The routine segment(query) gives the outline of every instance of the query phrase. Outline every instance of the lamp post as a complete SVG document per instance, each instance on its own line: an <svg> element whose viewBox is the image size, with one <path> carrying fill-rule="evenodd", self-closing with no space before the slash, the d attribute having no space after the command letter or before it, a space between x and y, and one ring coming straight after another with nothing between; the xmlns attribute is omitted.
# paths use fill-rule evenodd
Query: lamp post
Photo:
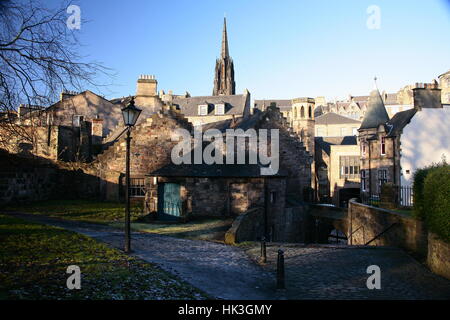
<svg viewBox="0 0 450 320"><path fill-rule="evenodd" d="M126 189L125 198L126 202L125 215L125 253L131 253L130 238L130 193L129 189L130 185L130 154L131 128L135 125L140 114L142 110L135 107L135 102L133 97L128 105L121 110L122 112L124 123L127 128L126 143Z"/></svg>

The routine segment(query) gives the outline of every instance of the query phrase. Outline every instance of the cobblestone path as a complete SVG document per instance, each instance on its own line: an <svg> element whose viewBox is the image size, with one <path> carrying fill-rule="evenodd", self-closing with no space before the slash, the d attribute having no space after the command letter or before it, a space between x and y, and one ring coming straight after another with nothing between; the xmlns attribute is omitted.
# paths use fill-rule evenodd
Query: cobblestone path
<svg viewBox="0 0 450 320"><path fill-rule="evenodd" d="M277 253L279 248L284 249L285 261L285 281L286 289L283 294L285 299L450 299L450 281L434 274L403 251L397 248L377 247L349 247L286 245L280 245L267 246L267 262L264 268L269 271L276 272ZM380 267L381 273L381 290L369 290L365 284L370 274L365 273L369 265L376 265ZM256 261L260 258L260 249L255 247L246 251Z"/></svg>
<svg viewBox="0 0 450 320"><path fill-rule="evenodd" d="M254 247L246 250L208 241L189 240L147 233L132 232L132 245L133 255L151 263L155 263L213 297L221 299L450 299L450 281L433 274L425 267L399 249L391 248L366 248L307 247L299 245L282 245L285 251L286 291L275 291L276 254L279 246L275 245L267 246L268 262L263 267L254 262L259 259L259 247ZM28 220L60 227L92 237L119 249L123 248L123 231L106 226L58 219L26 214L15 214ZM367 266L376 264L381 268L381 290L367 290L366 281L369 276L366 272Z"/></svg>

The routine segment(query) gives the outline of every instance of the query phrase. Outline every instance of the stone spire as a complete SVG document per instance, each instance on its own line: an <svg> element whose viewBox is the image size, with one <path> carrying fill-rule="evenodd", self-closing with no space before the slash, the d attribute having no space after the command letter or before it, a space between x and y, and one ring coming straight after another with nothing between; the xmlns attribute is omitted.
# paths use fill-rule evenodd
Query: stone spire
<svg viewBox="0 0 450 320"><path fill-rule="evenodd" d="M213 96L223 95L235 95L234 67L233 60L229 55L228 40L226 24L226 18L224 17L223 31L222 38L221 54L220 58L216 60L215 74L214 83Z"/></svg>
<svg viewBox="0 0 450 320"><path fill-rule="evenodd" d="M229 57L228 42L227 36L226 21L226 17L224 17L223 33L222 38L222 46L221 57L222 59L227 58Z"/></svg>

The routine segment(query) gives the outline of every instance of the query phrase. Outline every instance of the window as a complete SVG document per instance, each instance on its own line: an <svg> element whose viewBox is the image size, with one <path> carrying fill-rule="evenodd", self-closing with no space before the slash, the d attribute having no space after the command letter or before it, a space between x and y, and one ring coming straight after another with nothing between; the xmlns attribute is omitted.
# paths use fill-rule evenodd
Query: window
<svg viewBox="0 0 450 320"><path fill-rule="evenodd" d="M300 114L301 118L304 118L305 117L305 113L303 105L301 108Z"/></svg>
<svg viewBox="0 0 450 320"><path fill-rule="evenodd" d="M367 189L368 184L367 182L368 176L367 178L366 170L361 170L361 189L362 191L366 191Z"/></svg>
<svg viewBox="0 0 450 320"><path fill-rule="evenodd" d="M313 107L309 106L308 115L309 118L312 118L312 108Z"/></svg>
<svg viewBox="0 0 450 320"><path fill-rule="evenodd" d="M382 137L381 140L381 155L385 155L386 153L386 144L385 137Z"/></svg>
<svg viewBox="0 0 450 320"><path fill-rule="evenodd" d="M342 128L341 126L340 131L341 136L346 136L347 134L347 128L343 127Z"/></svg>
<svg viewBox="0 0 450 320"><path fill-rule="evenodd" d="M356 179L360 176L359 170L360 166L359 157L357 156L341 156L340 159L340 178L343 179Z"/></svg>
<svg viewBox="0 0 450 320"><path fill-rule="evenodd" d="M387 169L379 169L378 172L378 192L381 192L381 186L386 183L388 182Z"/></svg>
<svg viewBox="0 0 450 320"><path fill-rule="evenodd" d="M73 118L72 122L74 127L79 127L81 126L81 122L83 122L83 118L85 118L81 115L74 115Z"/></svg>
<svg viewBox="0 0 450 320"><path fill-rule="evenodd" d="M204 104L205 105L199 105L198 108L198 115L202 116L206 116L208 113L208 105Z"/></svg>
<svg viewBox="0 0 450 320"><path fill-rule="evenodd" d="M130 178L130 197L144 197L145 195L145 187L144 178Z"/></svg>
<svg viewBox="0 0 450 320"><path fill-rule="evenodd" d="M224 115L225 111L225 105L223 104L216 104L215 107L215 115Z"/></svg>
<svg viewBox="0 0 450 320"><path fill-rule="evenodd" d="M352 127L352 135L357 136L358 134L358 128L354 127L353 129Z"/></svg>
<svg viewBox="0 0 450 320"><path fill-rule="evenodd" d="M325 132L324 128L319 128L321 127L317 128L317 131L316 136L320 137L325 136Z"/></svg>

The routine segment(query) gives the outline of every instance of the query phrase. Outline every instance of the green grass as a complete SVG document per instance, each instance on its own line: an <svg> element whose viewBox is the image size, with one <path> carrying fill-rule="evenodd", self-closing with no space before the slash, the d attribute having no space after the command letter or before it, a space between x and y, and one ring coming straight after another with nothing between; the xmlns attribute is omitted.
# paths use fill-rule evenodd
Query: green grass
<svg viewBox="0 0 450 320"><path fill-rule="evenodd" d="M50 200L48 201L42 201L19 205L20 206L10 206L6 208L6 210L15 211L61 218L63 219L88 222L101 223L119 222L124 221L125 211L124 203L112 202L103 202L87 200ZM131 221L134 221L143 215L142 205L132 204L131 211Z"/></svg>
<svg viewBox="0 0 450 320"><path fill-rule="evenodd" d="M14 206L7 207L6 210L10 211L14 211L59 218L67 220L106 224L116 228L123 228L124 214L124 204L115 202L104 202L85 200L49 200ZM167 235L180 238L191 239L220 241L224 241L224 233L231 227L232 219L210 218L200 218L184 223L165 223L141 222L144 216L142 205L136 204L132 204L131 217L131 228L136 231L146 232Z"/></svg>
<svg viewBox="0 0 450 320"><path fill-rule="evenodd" d="M27 222L21 219L0 215L0 299L143 299L200 299L206 297L203 293L156 266L128 256L90 238L58 228ZM69 275L65 271L69 265L78 265L81 270L81 290L67 290L66 282Z"/></svg>

